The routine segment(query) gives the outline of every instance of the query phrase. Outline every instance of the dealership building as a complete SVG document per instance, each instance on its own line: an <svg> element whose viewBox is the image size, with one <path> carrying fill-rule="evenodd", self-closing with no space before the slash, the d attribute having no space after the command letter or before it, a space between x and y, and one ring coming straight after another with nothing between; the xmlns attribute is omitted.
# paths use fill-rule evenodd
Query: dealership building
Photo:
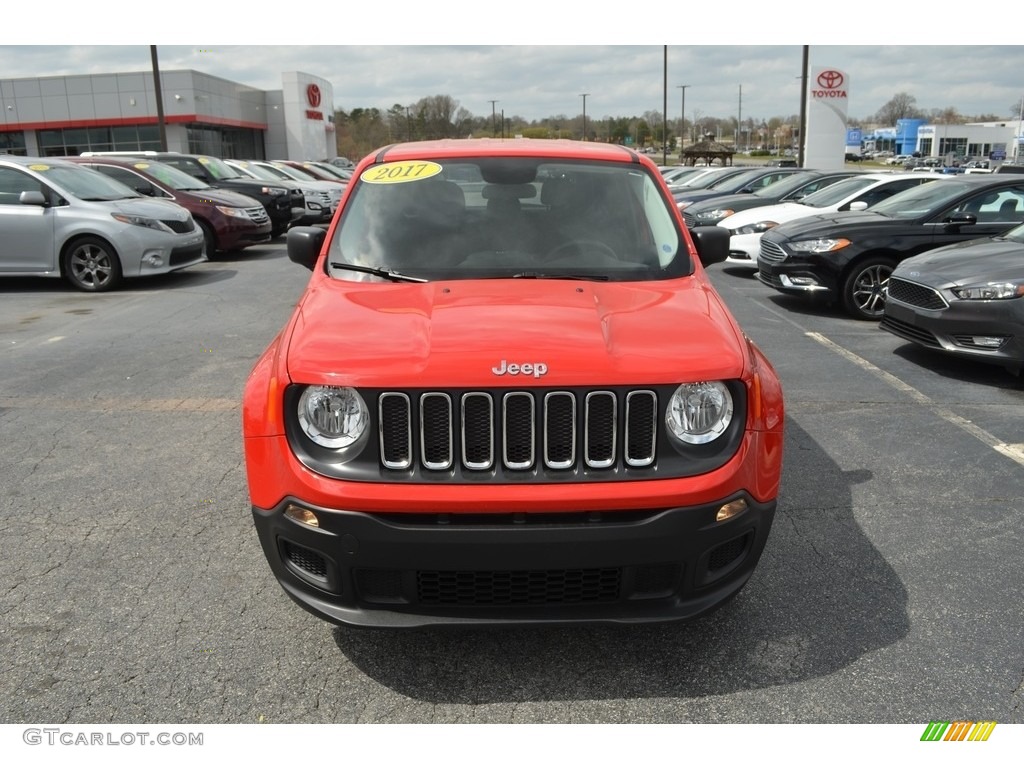
<svg viewBox="0 0 1024 768"><path fill-rule="evenodd" d="M232 158L309 160L330 158L336 155L333 88L327 80L302 72L283 72L281 90L265 91L192 70L161 71L159 76L164 128L168 150ZM0 153L33 156L77 155L86 151L161 150L161 124L153 72L126 73L11 79L0 79Z"/></svg>

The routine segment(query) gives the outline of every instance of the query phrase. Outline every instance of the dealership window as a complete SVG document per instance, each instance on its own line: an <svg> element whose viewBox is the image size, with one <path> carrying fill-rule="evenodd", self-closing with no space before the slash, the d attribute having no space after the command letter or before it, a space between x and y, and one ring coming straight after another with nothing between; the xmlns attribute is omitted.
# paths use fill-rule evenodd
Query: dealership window
<svg viewBox="0 0 1024 768"><path fill-rule="evenodd" d="M14 132L0 132L0 154L7 153L5 154L27 156L24 134L21 130Z"/></svg>
<svg viewBox="0 0 1024 768"><path fill-rule="evenodd" d="M262 133L251 129L243 129L221 128L209 126L190 126L188 130L188 153L210 155L216 157L235 159L264 159L265 155L263 148Z"/></svg>
<svg viewBox="0 0 1024 768"><path fill-rule="evenodd" d="M38 132L40 154L44 156L75 156L87 151L134 150L160 150L161 146L158 125L133 125L125 126L86 128L71 128L42 130Z"/></svg>

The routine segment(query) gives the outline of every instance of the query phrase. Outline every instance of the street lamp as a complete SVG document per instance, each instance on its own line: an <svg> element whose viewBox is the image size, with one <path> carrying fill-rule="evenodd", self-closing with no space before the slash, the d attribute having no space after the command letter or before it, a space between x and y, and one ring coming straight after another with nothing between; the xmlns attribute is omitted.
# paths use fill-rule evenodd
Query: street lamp
<svg viewBox="0 0 1024 768"><path fill-rule="evenodd" d="M587 141L586 108L586 97L591 94L587 93L584 93L579 95L581 95L583 99L583 141Z"/></svg>
<svg viewBox="0 0 1024 768"><path fill-rule="evenodd" d="M679 134L680 140L680 154L682 153L683 145L685 141L684 131L685 123L685 90L691 85L680 85L676 87L681 90L681 114Z"/></svg>

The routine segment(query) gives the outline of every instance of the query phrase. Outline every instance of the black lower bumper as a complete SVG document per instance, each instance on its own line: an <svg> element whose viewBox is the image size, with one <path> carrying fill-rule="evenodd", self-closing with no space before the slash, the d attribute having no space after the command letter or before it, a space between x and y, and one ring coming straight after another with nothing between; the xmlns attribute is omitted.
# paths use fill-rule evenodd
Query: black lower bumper
<svg viewBox="0 0 1024 768"><path fill-rule="evenodd" d="M263 549L279 582L293 599L315 615L337 624L393 628L438 625L633 623L690 620L712 610L740 590L752 574L767 540L776 502L759 504L744 496L748 510L725 522L714 521L721 502L697 507L611 512L464 516L429 514L380 515L323 509L288 500L273 510L252 509ZM319 528L300 523L284 514L290 503L311 511L318 517Z"/></svg>

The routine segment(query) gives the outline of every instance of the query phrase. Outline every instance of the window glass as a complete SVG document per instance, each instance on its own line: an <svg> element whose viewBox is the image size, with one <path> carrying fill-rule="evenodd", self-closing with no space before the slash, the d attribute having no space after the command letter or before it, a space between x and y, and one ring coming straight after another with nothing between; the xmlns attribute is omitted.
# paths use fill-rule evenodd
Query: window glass
<svg viewBox="0 0 1024 768"><path fill-rule="evenodd" d="M349 265L397 272L422 279L447 279L518 276L523 278L564 277L598 280L652 280L689 274L692 266L671 206L662 195L656 180L632 164L556 162L535 158L458 159L385 164L368 168L355 183L355 190L331 244L332 275L345 280L380 279L345 267Z"/></svg>

